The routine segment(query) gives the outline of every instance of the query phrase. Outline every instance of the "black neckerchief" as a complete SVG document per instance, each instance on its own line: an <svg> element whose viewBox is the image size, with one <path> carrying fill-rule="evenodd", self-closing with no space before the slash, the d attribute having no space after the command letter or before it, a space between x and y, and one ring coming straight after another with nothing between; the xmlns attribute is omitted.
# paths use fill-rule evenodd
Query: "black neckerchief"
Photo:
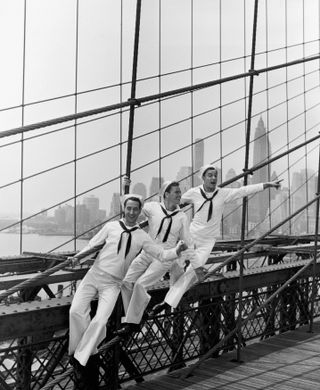
<svg viewBox="0 0 320 390"><path fill-rule="evenodd" d="M207 197L207 196L203 190L201 189L203 188L199 188L202 196L205 200L200 207L196 212L198 212L201 210L205 203L210 202L209 207L208 213L207 222L212 218L212 214L213 206L212 202L213 198L217 195L218 191L218 189L216 189L213 193L211 197Z"/></svg>
<svg viewBox="0 0 320 390"><path fill-rule="evenodd" d="M162 219L157 233L156 237L160 234L161 230L162 230L165 219L169 219L169 223L166 231L162 240L162 242L166 242L168 238L171 229L172 223L172 217L177 214L179 213L180 209L173 211L170 215L167 211L161 204L160 206L162 210L165 215Z"/></svg>
<svg viewBox="0 0 320 390"><path fill-rule="evenodd" d="M126 257L130 250L131 245L131 241L132 237L131 232L132 232L140 228L139 226L135 226L130 229L125 225L123 221L119 220L119 223L123 230L120 236L119 243L118 241L117 253L119 253L121 246L123 234L126 233L128 234L128 238L126 246L125 254L125 258Z"/></svg>

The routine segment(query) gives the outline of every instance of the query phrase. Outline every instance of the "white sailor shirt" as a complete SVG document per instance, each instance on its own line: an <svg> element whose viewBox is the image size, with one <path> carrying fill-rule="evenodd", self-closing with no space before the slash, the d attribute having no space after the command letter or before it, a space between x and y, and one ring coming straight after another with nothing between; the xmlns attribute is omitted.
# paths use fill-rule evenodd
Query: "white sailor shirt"
<svg viewBox="0 0 320 390"><path fill-rule="evenodd" d="M189 189L187 192L182 195L182 203L185 201L194 205L194 216L190 226L190 231L193 238L203 241L214 241L220 233L220 224L225 205L225 204L240 198L263 191L264 187L262 182L258 184L250 185L235 188L217 187L217 194L212 200L212 217L208 222L207 220L210 202L206 202L201 209L201 207L205 200L200 191L200 187L209 199L213 194L204 191L203 185Z"/></svg>
<svg viewBox="0 0 320 390"><path fill-rule="evenodd" d="M124 233L122 239L120 250L118 254L118 246L121 235L124 231L118 221L113 221L105 224L99 232L89 241L88 245L78 253L82 253L95 246L105 243L94 262L92 267L99 272L105 272L119 279L123 279L131 263L140 251L142 249L160 261L166 261L175 259L177 256L175 248L168 250L164 250L161 246L156 244L145 231L142 230L138 225L132 226L125 226L130 230L137 226L137 229L131 232L131 245L127 256L125 256L126 246L130 234Z"/></svg>

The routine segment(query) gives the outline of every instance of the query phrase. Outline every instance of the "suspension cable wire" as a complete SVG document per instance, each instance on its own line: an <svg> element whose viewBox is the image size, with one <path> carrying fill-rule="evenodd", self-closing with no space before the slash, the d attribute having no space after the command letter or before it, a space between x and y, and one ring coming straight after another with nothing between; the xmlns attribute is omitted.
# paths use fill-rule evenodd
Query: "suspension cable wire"
<svg viewBox="0 0 320 390"><path fill-rule="evenodd" d="M77 92L77 95L82 95L100 91L120 87L122 83L122 85L130 85L132 81L126 81L116 84L112 84ZM61 99L72 98L74 97L74 93L65 94L57 96L50 98L42 99L25 103L24 105L25 107L42 104ZM191 71L189 67L173 71L162 73L160 77L164 77ZM311 45L317 42L320 44L320 39L314 39L305 42L292 44L286 47L293 48L298 47L304 44L307 45ZM234 57L227 59L221 61L221 63L226 64L231 62L235 62L239 60L248 58L249 56L245 55L238 57ZM199 65L194 67L193 70L196 70L214 66L219 65L220 61L215 62ZM157 79L160 75L154 75L150 76L137 78L137 83L141 82ZM0 112L2 112L17 109L23 107L20 105L11 106L0 108ZM270 50L269 53L275 53L283 50L285 47L279 47ZM257 52L257 56L263 55L266 53L263 51Z"/></svg>
<svg viewBox="0 0 320 390"><path fill-rule="evenodd" d="M255 77L253 72L249 79L249 87L248 106L246 128L245 154L244 159L244 173L247 173L249 165L250 139L251 133L252 108L253 100L253 90ZM254 7L252 31L251 52L250 71L254 71L255 67L256 43L257 34L259 0L255 0ZM241 323L242 319L243 301L243 283L244 261L244 256L242 255L240 259L239 282L239 315L236 323ZM241 246L243 246L245 241L246 227L247 216L248 208L247 197L244 197L242 201L241 231ZM240 361L241 357L241 340L242 338L240 330L237 334L237 361ZM228 265L230 269L236 269L236 263L229 262ZM248 175L244 175L244 186L247 186L248 182Z"/></svg>
<svg viewBox="0 0 320 390"><path fill-rule="evenodd" d="M38 172L29 176L25 176L23 180L25 181L29 179L62 167L74 163L73 159L66 162L44 170ZM76 161L93 156L111 149L122 145L128 141L123 141L123 144L115 144L105 148L100 149L96 151L77 158ZM203 140L211 138L218 134L222 131L223 132L227 131L232 128L245 122L245 119L225 128L215 133L210 134L209 136L203 137ZM152 134L159 131L159 129L157 129L132 138L136 140ZM0 189L19 183L20 183L20 180L15 180L0 186ZM168 128L177 124L182 123L190 119L188 118L173 123L163 127L164 128ZM222 157L225 158L230 155L244 147L245 146L240 146ZM297 114L293 117L287 120L291 121L297 118L302 115L304 115L304 111ZM285 122L270 130L269 129L269 134L281 127ZM264 135L258 137L251 140L250 143L253 143ZM163 157L165 158L178 151L177 149L169 154ZM285 102L281 102L271 108L277 107ZM312 109L319 105L320 103L313 105L310 109ZM292 98L304 95L300 93ZM315 89L315 87L308 89L308 91ZM257 116L261 115L261 112L253 116ZM24 140L26 143L31 137ZM188 148L194 144L183 147ZM73 124L70 128L74 128ZM178 149L182 151L182 148ZM20 141L14 141L17 142L22 142ZM201 115L201 113L197 115ZM34 137L38 137L38 135ZM217 108L213 109L216 110Z"/></svg>
<svg viewBox="0 0 320 390"><path fill-rule="evenodd" d="M79 119L89 116L96 115L106 112L118 109L142 104L143 103L172 96L175 96L193 91L210 87L231 81L253 76L257 76L260 74L271 71L300 64L304 62L308 62L320 59L320 55L310 56L305 58L291 61L289 62L271 66L267 68L255 69L251 69L247 72L242 73L226 77L220 79L197 84L168 91L133 99L129 99L128 101L114 104L94 109L88 110L75 114L67 115L49 120L39 122L9 130L5 130L0 133L0 138L2 138L18 134L35 130L44 127L50 126L72 120Z"/></svg>
<svg viewBox="0 0 320 390"><path fill-rule="evenodd" d="M271 154L270 135L270 102L269 79L269 74L267 71L266 76L266 117L267 139L267 155L269 159ZM266 65L268 68L269 64L269 30L268 5L265 1L265 37ZM268 191L268 200L269 210L271 210L271 191ZM272 166L268 165L268 180L272 179L271 167ZM269 218L269 229L272 227L271 218Z"/></svg>
<svg viewBox="0 0 320 390"><path fill-rule="evenodd" d="M307 143L313 142L315 140L319 138L320 138L320 134L307 141L290 149L289 151L286 151L277 156L274 157L249 169L245 172L239 175L234 177L230 180L226 181L220 185L221 187L225 186L231 182L229 181L235 181L239 179L241 177L247 176L248 174L257 170L264 166L265 166L278 159L281 158L289 152L291 153L292 152L302 147ZM24 220L25 220L29 218L25 218ZM55 207L57 206L52 206Z"/></svg>
<svg viewBox="0 0 320 390"><path fill-rule="evenodd" d="M23 221L22 223L24 212L24 160L24 133L21 133L20 146L20 209L19 240L19 250L21 254L23 245ZM23 43L22 66L22 82L21 103L22 101L21 108L21 123L23 127L25 123L25 106L24 108L25 100L25 92L26 82L25 84L26 73L25 69L26 63L26 35L27 13L27 2L28 1L24 0L23 17Z"/></svg>
<svg viewBox="0 0 320 390"><path fill-rule="evenodd" d="M219 131L217 132L219 135L220 160L221 178L222 176L222 167L223 145L223 131L222 126L223 122L222 105L222 86L220 83L219 88L219 105L222 109L219 109ZM222 4L221 0L219 0L219 19L218 17L219 23L219 78L223 77L222 76ZM243 79L243 80L245 87L245 95L246 97L246 79ZM224 223L224 217L222 216L221 224L222 228ZM246 101L245 97L243 99L246 105ZM244 57L245 57L245 53L244 52ZM245 65L244 68L245 70ZM244 59L245 62L245 58Z"/></svg>
<svg viewBox="0 0 320 390"><path fill-rule="evenodd" d="M121 113L129 112L129 109L125 110L119 108L119 112L115 112L100 116L97 118L93 118L79 122L78 121L78 126L94 122L117 115L121 115ZM25 138L25 142L34 139L46 136L58 132L73 128L73 124L49 131ZM287 80L287 81L275 84L269 87L269 91L291 82L296 81L304 76L300 76L300 75ZM246 97L242 97L225 103L223 107L231 106L243 100L246 102ZM196 118L202 116L215 111L219 109L219 107L215 107L213 108L199 113L193 116ZM21 142L20 140L16 140L0 145L0 149L1 148L13 145ZM317 70L312 70L306 73L306 77L307 76L320 72ZM171 123L173 125L182 123L190 119L186 118L179 121ZM253 96L257 96L266 91L261 90L254 92ZM144 107L157 103L152 101L144 104L140 107ZM318 88L318 86L314 86L316 87L311 87L305 92L309 92L313 90ZM271 107L271 109L275 108L286 102L286 101L277 104ZM144 134L150 134L154 132L150 131L137 137L143 137ZM175 98L174 96L161 100L164 101ZM170 124L163 127L163 129L171 127ZM293 97L293 98L301 95L301 93ZM256 113L253 117L258 116ZM159 127L158 129L154 130L155 131L159 131ZM122 101L122 96L119 100ZM261 115L265 110L260 113ZM247 84L244 82L245 86ZM27 106L27 104L24 105Z"/></svg>
<svg viewBox="0 0 320 390"><path fill-rule="evenodd" d="M77 113L78 111L78 87L79 55L79 27L80 7L79 0L76 0L75 19L75 58L74 81L75 87L74 104L74 112ZM73 184L74 196L73 205L74 209L73 218L73 235L74 239L77 235L77 217L78 219L77 210L77 169L78 161L77 156L78 152L77 143L78 145L77 128L77 119L75 119L74 124L73 130L74 146L74 152L73 150L74 156L73 167L74 177ZM73 240L74 250L77 250L76 240Z"/></svg>

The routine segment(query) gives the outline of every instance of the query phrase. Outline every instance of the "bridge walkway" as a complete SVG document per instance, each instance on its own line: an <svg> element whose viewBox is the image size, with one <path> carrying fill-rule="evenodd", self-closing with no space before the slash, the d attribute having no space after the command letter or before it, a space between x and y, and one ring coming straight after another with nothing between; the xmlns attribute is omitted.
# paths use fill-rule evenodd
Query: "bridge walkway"
<svg viewBox="0 0 320 390"><path fill-rule="evenodd" d="M289 331L277 336L245 346L241 354L241 362L236 362L236 351L225 353L217 359L211 358L203 362L193 370L191 377L183 378L183 374L187 368L175 371L171 373L156 376L151 380L128 386L126 390L201 390L212 389L235 390L255 390L260 389L295 390L299 389L318 390L320 386L320 323L315 321L312 333L308 332L309 326L304 326L293 331Z"/></svg>

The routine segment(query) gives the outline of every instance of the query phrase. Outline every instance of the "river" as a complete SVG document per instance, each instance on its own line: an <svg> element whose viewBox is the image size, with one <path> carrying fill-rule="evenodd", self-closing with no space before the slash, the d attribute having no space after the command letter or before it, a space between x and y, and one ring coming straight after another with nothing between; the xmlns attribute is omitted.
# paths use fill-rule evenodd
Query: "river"
<svg viewBox="0 0 320 390"><path fill-rule="evenodd" d="M49 252L53 250L58 251L56 252L63 251L74 250L74 245L73 241L63 245L70 240L72 240L72 236L58 236L50 235L28 234L23 234L22 241L22 251L41 252ZM11 233L0 233L0 257L7 256L16 255L20 255L20 238L19 234ZM77 245L76 249L79 250L83 248L88 241L86 240L77 240L76 245Z"/></svg>

